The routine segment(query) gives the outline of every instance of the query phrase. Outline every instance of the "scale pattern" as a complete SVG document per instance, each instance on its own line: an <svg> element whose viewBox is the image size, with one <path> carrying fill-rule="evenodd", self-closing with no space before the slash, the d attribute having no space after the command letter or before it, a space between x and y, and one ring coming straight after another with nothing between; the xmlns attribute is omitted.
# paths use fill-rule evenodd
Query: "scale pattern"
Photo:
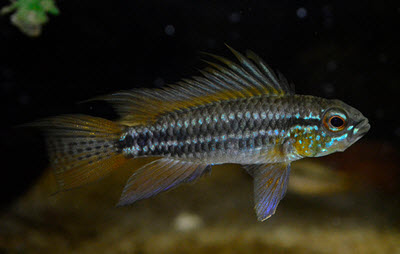
<svg viewBox="0 0 400 254"><path fill-rule="evenodd" d="M230 163L266 163L288 161L296 157L291 145L291 131L294 126L306 127L319 124L315 118L309 118L310 115L316 115L321 113L316 109L323 101L319 98L307 96L293 95L289 96L262 96L210 103L206 105L172 112L161 117L153 125L129 127L117 144L126 156L136 157L151 156L160 156L199 161L206 161L211 164ZM307 110L301 111L305 104L309 104ZM314 112L309 109L315 108Z"/></svg>

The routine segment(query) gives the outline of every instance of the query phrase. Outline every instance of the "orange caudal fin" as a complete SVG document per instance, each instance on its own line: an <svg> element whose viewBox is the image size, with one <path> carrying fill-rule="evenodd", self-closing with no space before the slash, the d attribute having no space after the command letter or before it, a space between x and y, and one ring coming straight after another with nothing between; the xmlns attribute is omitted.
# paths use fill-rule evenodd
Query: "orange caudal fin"
<svg viewBox="0 0 400 254"><path fill-rule="evenodd" d="M46 134L47 147L50 159L51 166L54 170L58 186L60 191L77 187L99 179L121 166L128 160L121 154L116 146L116 142L122 132L123 126L105 119L83 115L65 115L41 120L28 125L43 128Z"/></svg>

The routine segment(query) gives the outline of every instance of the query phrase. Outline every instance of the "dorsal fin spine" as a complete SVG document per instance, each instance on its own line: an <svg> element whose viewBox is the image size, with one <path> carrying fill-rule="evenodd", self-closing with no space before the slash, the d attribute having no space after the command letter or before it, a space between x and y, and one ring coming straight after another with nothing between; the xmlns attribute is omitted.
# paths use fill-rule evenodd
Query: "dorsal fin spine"
<svg viewBox="0 0 400 254"><path fill-rule="evenodd" d="M238 80L241 84L243 86L247 88L248 89L252 89L257 88L258 85L256 80L252 79L247 72L231 61L223 57L218 56L211 54L209 55L211 56L225 64L234 71L229 71L229 70L225 68L220 66L219 69L229 75L234 80ZM251 96L253 95L252 93Z"/></svg>
<svg viewBox="0 0 400 254"><path fill-rule="evenodd" d="M128 125L136 125L147 124L156 121L160 116L169 112L178 111L186 108L195 107L215 102L262 96L281 96L294 94L294 91L284 77L279 72L277 76L269 66L262 61L263 60L254 53L248 50L246 57L228 46L238 60L238 63L232 62L226 58L206 53L206 55L210 56L222 64L203 60L210 65L199 73L203 76L195 76L190 79L183 79L174 85L170 85L164 88L158 89L145 89L130 91L124 91L101 97L100 98L115 104L117 110L122 116L121 122Z"/></svg>
<svg viewBox="0 0 400 254"><path fill-rule="evenodd" d="M233 92L241 97L246 97L246 94L244 94L243 87L237 82L228 77L228 76L221 71L215 70L217 69L208 68L204 70L208 71L211 75L212 75L219 79L223 80L228 86L231 86L231 89L227 89ZM224 69L223 67L216 64L215 63L215 67L218 68Z"/></svg>
<svg viewBox="0 0 400 254"><path fill-rule="evenodd" d="M241 91L245 98L246 97L253 96L253 95L249 90L252 88L251 85L231 71L215 63L209 62L209 64L213 66L217 69L214 73L218 74L218 69L220 74L222 78L223 77L225 81L231 84L234 84ZM242 88L247 88L245 89Z"/></svg>
<svg viewBox="0 0 400 254"><path fill-rule="evenodd" d="M278 94L280 93L276 90L272 84L272 86L268 86L262 85L263 82L268 81L268 78L267 78L260 72L256 66L239 52L230 47L230 46L226 45L236 57L247 71L254 75L253 76L246 72L246 77L251 78L251 81L255 82L261 94L266 92L273 94ZM241 69L239 66L237 68Z"/></svg>
<svg viewBox="0 0 400 254"><path fill-rule="evenodd" d="M246 55L248 58L252 60L257 64L261 71L263 71L267 78L267 80L270 80L271 85L272 85L277 89L279 93L277 94L282 95L288 91L283 89L282 89L281 85L280 85L276 76L270 67L256 54L252 51L251 50L247 50Z"/></svg>
<svg viewBox="0 0 400 254"><path fill-rule="evenodd" d="M221 85L221 90L220 88L221 92L223 87L224 88L227 95L227 97L242 97L240 93L232 89L224 80L220 79L219 79L217 75L211 75L206 69L205 71L201 70L202 75L204 76L211 81L212 81Z"/></svg>

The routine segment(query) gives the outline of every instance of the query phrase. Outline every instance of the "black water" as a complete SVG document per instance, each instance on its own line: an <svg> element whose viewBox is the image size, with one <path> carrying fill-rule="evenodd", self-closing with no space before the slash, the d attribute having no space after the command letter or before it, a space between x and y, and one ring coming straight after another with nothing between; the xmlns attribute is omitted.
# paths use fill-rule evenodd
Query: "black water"
<svg viewBox="0 0 400 254"><path fill-rule="evenodd" d="M10 24L8 16L0 18L0 85L2 108L1 141L2 173L0 182L2 205L7 205L25 191L40 176L47 164L43 141L38 133L14 127L39 118L68 113L84 113L112 118L116 115L109 106L101 103L76 104L83 100L118 90L139 87L159 87L198 73L196 69L204 67L199 52L204 51L229 56L225 43L240 51L251 49L264 58L273 68L278 69L290 80L294 82L299 93L341 99L357 108L369 118L372 127L366 138L392 144L399 149L400 131L400 122L398 118L400 86L399 70L400 44L398 33L400 26L400 5L398 1L180 1L56 1L61 13L58 17L51 16L40 37L31 39Z"/></svg>

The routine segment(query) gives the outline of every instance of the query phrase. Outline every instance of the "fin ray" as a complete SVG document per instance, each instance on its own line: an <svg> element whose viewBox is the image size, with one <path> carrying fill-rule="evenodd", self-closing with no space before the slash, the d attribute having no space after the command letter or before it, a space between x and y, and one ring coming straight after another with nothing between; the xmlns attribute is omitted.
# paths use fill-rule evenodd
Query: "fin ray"
<svg viewBox="0 0 400 254"><path fill-rule="evenodd" d="M290 168L290 164L280 163L274 164L246 165L245 168L248 172L248 173L254 177L254 187L255 209L257 214L258 220L263 221L267 219L273 215L280 201L285 195L289 178Z"/></svg>
<svg viewBox="0 0 400 254"><path fill-rule="evenodd" d="M203 60L210 66L199 72L203 75L201 76L196 76L189 79L184 79L176 84L160 89L137 89L130 91L125 91L117 92L113 94L99 97L93 100L104 100L114 104L117 111L122 117L120 122L131 126L147 124L155 121L161 116L167 113L219 101L246 98L257 96L282 96L286 94L293 94L294 90L290 87L286 79L280 73L277 77L270 67L264 63L262 59L249 50L245 56L228 46L240 63L236 63L226 58L211 54L205 53L207 55L217 60L221 64Z"/></svg>
<svg viewBox="0 0 400 254"><path fill-rule="evenodd" d="M46 137L47 149L49 154L51 165L54 171L59 191L75 188L97 180L103 177L115 169L123 165L127 160L118 150L115 146L114 143L122 132L122 126L111 121L101 118L83 115L64 115L40 120L27 125L33 127L40 127L45 131Z"/></svg>
<svg viewBox="0 0 400 254"><path fill-rule="evenodd" d="M142 199L146 199L159 193L170 189L184 182L189 182L194 180L203 174L207 169L207 165L203 164L197 164L189 162L170 159L166 158L162 158L145 165L134 173L129 179L122 193L120 200L117 205L121 206L130 204Z"/></svg>

